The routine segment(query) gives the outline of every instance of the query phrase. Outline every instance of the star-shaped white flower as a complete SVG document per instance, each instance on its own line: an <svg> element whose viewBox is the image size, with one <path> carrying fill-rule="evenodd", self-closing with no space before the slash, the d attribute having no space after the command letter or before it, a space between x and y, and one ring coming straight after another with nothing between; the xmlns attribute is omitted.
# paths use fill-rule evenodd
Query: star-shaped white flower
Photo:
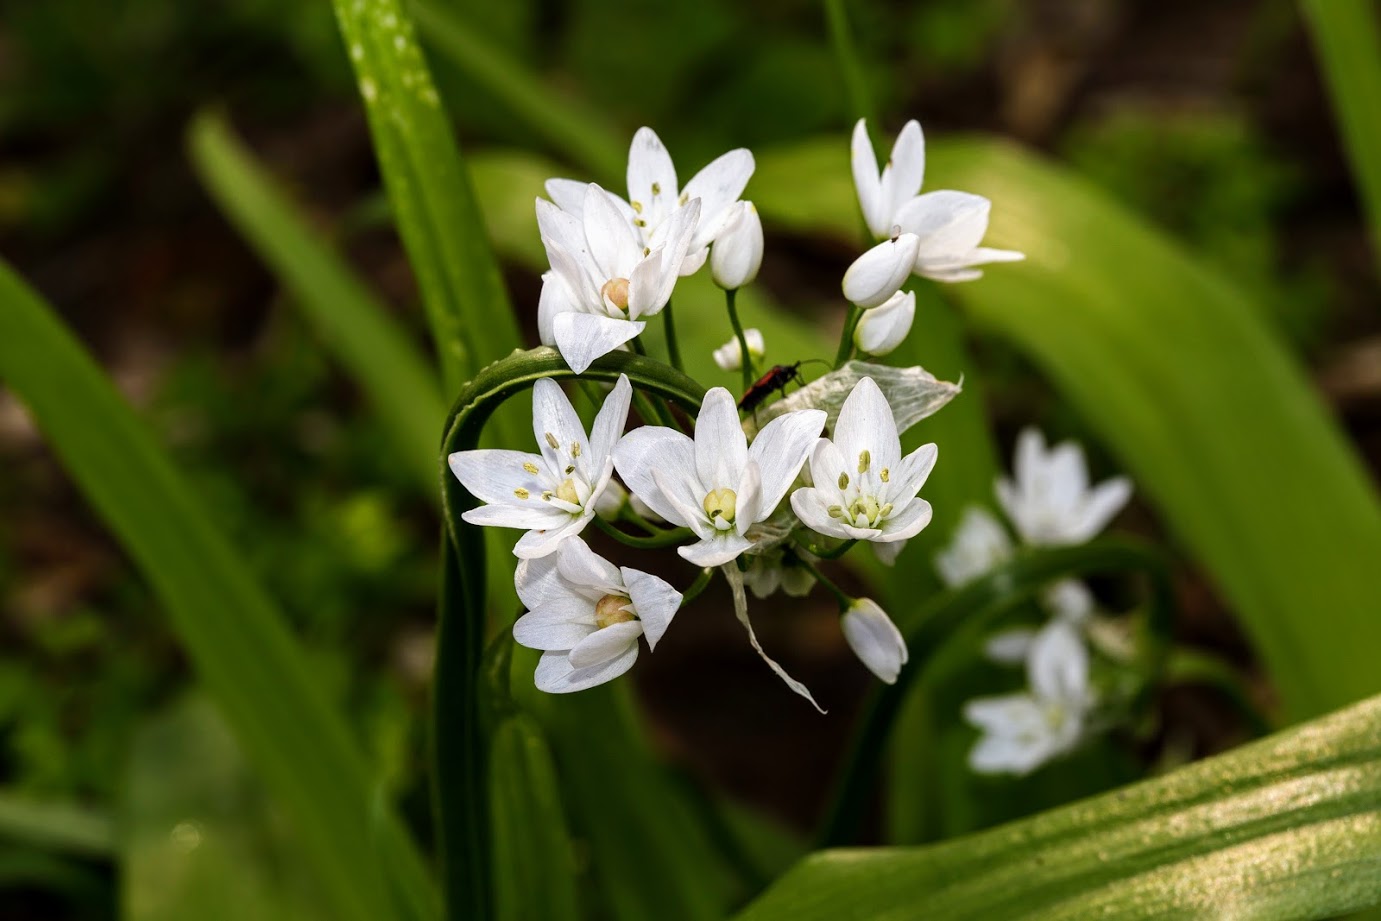
<svg viewBox="0 0 1381 921"><path fill-rule="evenodd" d="M825 423L826 414L818 409L787 412L765 425L749 447L732 394L723 388L713 388L706 394L694 429L694 440L671 428L644 426L626 435L614 450L615 466L628 488L667 521L689 528L701 539L693 545L678 547L678 554L702 568L729 563L755 543L747 535L750 526L769 517L798 474Z"/></svg>
<svg viewBox="0 0 1381 921"><path fill-rule="evenodd" d="M552 271L544 276L537 320L542 343L555 346L575 373L583 373L593 361L640 334L646 325L639 318L659 313L669 301L694 235L701 208L699 199L691 199L668 219L663 237L651 247L644 245L616 205L617 198L594 184L587 185L579 218L540 198L536 203L538 223Z"/></svg>
<svg viewBox="0 0 1381 921"><path fill-rule="evenodd" d="M564 539L579 534L596 513L597 506L612 477L613 467L612 452L623 432L633 391L626 377L622 375L598 412L589 438L568 398L556 382L546 378L537 381L533 389L533 425L540 454L501 449L481 449L452 453L448 458L449 468L466 489L486 504L465 512L461 518L471 524L527 529L513 551L520 558L542 557L553 552Z"/></svg>
<svg viewBox="0 0 1381 921"><path fill-rule="evenodd" d="M861 208L870 231L879 239L910 235L918 237L910 272L939 281L954 282L977 279L983 274L974 266L1024 259L1019 252L980 247L988 225L990 202L981 196L949 190L918 194L924 179L925 149L923 133L917 121L908 121L898 136L886 165L879 174L875 153L863 119L858 120L851 141L852 169ZM900 258L900 251L886 251L893 258Z"/></svg>
<svg viewBox="0 0 1381 921"><path fill-rule="evenodd" d="M702 203L700 218L687 257L678 268L682 275L691 275L703 266L709 254L708 248L719 236L734 213L733 207L739 200L755 168L754 156L746 149L740 148L725 153L700 170L682 189L678 189L676 170L669 153L657 134L651 128L643 127L636 132L630 146L627 174L628 201L615 198L615 203L644 246L653 249L667 240L669 221L692 200L700 199ZM579 217L585 204L581 183L566 179L551 179L546 182L546 191L560 208Z"/></svg>
<svg viewBox="0 0 1381 921"><path fill-rule="evenodd" d="M984 733L969 755L969 764L975 772L1025 775L1046 762L1077 747L1083 737L1094 698L1090 688L1088 653L1074 625L1057 619L1041 630L1032 643L1027 660L1030 689L1024 693L971 700L964 708L965 718Z"/></svg>
<svg viewBox="0 0 1381 921"><path fill-rule="evenodd" d="M644 635L653 650L679 608L683 596L661 578L626 567L617 567L593 552L578 536L564 541L553 555L519 562L514 583L527 612L514 623L513 636L520 645L544 651L534 674L536 687L551 694L578 691L612 680L630 669L638 656L638 638Z"/></svg>
<svg viewBox="0 0 1381 921"><path fill-rule="evenodd" d="M996 485L998 499L1022 538L1029 544L1044 546L1074 545L1088 541L1104 528L1130 499L1131 483L1126 477L1116 477L1090 488L1083 450L1072 440L1048 449L1043 434L1033 428L1027 428L1019 435L1014 465L1014 479L1001 478Z"/></svg>
<svg viewBox="0 0 1381 921"><path fill-rule="evenodd" d="M903 458L897 427L889 402L873 380L868 377L860 379L842 405L833 432L833 439L820 439L809 461L813 486L796 490L791 497L792 509L807 527L831 537L888 543L905 540L919 533L932 519L932 506L917 494L936 463L938 451L936 444L924 445Z"/></svg>

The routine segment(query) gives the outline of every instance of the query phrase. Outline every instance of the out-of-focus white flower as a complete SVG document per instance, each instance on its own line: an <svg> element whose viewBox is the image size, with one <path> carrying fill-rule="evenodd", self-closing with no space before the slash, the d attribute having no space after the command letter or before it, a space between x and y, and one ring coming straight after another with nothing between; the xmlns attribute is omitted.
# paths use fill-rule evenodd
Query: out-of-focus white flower
<svg viewBox="0 0 1381 921"><path fill-rule="evenodd" d="M1076 579L1065 578L1047 587L1042 594L1043 601L1056 617L1062 618L1076 625L1084 624L1092 617L1097 603L1086 584Z"/></svg>
<svg viewBox="0 0 1381 921"><path fill-rule="evenodd" d="M638 656L638 636L646 636L650 650L655 648L679 607L683 596L661 578L626 567L616 567L590 550L581 538L563 541L555 554L520 562L515 575L516 591L528 611L514 623L513 634L518 644L544 651L535 672L535 685L544 692L559 693L578 691L610 681L630 669Z"/></svg>
<svg viewBox="0 0 1381 921"><path fill-rule="evenodd" d="M855 124L851 144L852 170L861 209L868 227L874 236L880 239L891 235L900 209L918 193L923 182L925 161L924 137L919 123L913 119L907 122L897 137L886 165L879 173L874 149L863 118Z"/></svg>
<svg viewBox="0 0 1381 921"><path fill-rule="evenodd" d="M792 484L825 423L826 414L818 409L788 412L766 424L749 447L732 395L723 388L713 388L706 394L694 429L694 440L668 427L644 426L626 435L614 450L615 465L627 487L667 521L690 528L700 539L696 544L677 548L679 555L698 566L709 567L731 562L755 543L745 536L752 525L769 517Z"/></svg>
<svg viewBox="0 0 1381 921"><path fill-rule="evenodd" d="M546 378L537 381L533 389L533 424L540 455L504 449L481 449L452 453L448 458L449 468L466 489L486 504L464 512L462 519L470 524L528 529L515 545L514 554L521 558L542 557L554 551L562 540L580 533L596 512L596 508L611 479L614 464L611 456L625 426L632 390L626 376L621 376L598 412L589 437L559 384Z"/></svg>
<svg viewBox="0 0 1381 921"><path fill-rule="evenodd" d="M757 599L766 599L780 589L790 597L804 597L808 595L816 582L815 577L808 568L798 565L786 565L782 551L778 550L749 557L749 567L743 574L745 584ZM810 561L817 559L803 550L796 549L795 554Z"/></svg>
<svg viewBox="0 0 1381 921"><path fill-rule="evenodd" d="M1077 443L1067 441L1048 450L1042 433L1033 428L1027 428L1019 435L1014 466L1014 479L1000 478L996 487L998 499L1023 539L1032 545L1053 546L1085 543L1101 531L1129 500L1132 485L1126 477L1115 477L1090 489L1084 455Z"/></svg>
<svg viewBox="0 0 1381 921"><path fill-rule="evenodd" d="M711 276L716 285L727 290L735 290L753 281L758 275L764 252L764 239L761 220L755 207L751 201L736 202L729 209L729 217L713 243L710 256Z"/></svg>
<svg viewBox="0 0 1381 921"><path fill-rule="evenodd" d="M644 246L617 207L617 197L590 183L578 218L541 198L536 203L538 224L552 270L544 276L538 314L539 335L543 344L555 346L575 373L583 373L593 361L639 335L646 325L639 318L658 314L669 300L693 240L701 207L698 199L691 199L666 222L666 230L654 247Z"/></svg>
<svg viewBox="0 0 1381 921"><path fill-rule="evenodd" d="M909 333L915 317L915 292L899 291L882 304L863 313L854 331L854 344L861 353L874 356L886 355L899 346Z"/></svg>
<svg viewBox="0 0 1381 921"><path fill-rule="evenodd" d="M879 605L871 599L863 598L854 600L842 617L841 626L849 646L866 667L885 683L892 684L896 682L902 666L908 661L908 649L899 630Z"/></svg>
<svg viewBox="0 0 1381 921"><path fill-rule="evenodd" d="M644 127L636 131L630 146L627 174L628 200L612 197L623 217L636 233L642 246L654 249L668 241L667 229L672 218L692 200L700 199L702 203L699 221L686 257L678 267L681 275L691 275L703 266L709 254L708 248L720 235L755 168L753 155L745 148L736 149L722 155L703 168L679 192L674 164L662 141L652 129ZM546 182L547 193L561 209L579 217L585 204L581 183L566 179L551 179Z"/></svg>
<svg viewBox="0 0 1381 921"><path fill-rule="evenodd" d="M808 528L835 538L876 541L886 543L905 540L920 532L932 518L932 506L916 495L937 462L937 445L923 445L903 459L896 423L888 401L873 379L861 378L843 404L834 427L833 440L820 438L810 459L812 486L798 489L791 496L791 508Z"/></svg>
<svg viewBox="0 0 1381 921"><path fill-rule="evenodd" d="M662 517L637 495L629 493L629 503L633 512L651 524L659 524L666 523L666 520Z"/></svg>
<svg viewBox="0 0 1381 921"><path fill-rule="evenodd" d="M717 366L723 371L736 371L742 368L742 351L737 335L722 346L714 350L713 357ZM744 329L744 335L752 361L757 362L765 355L765 342L761 331L755 328Z"/></svg>
<svg viewBox="0 0 1381 921"><path fill-rule="evenodd" d="M1090 689L1088 653L1075 626L1057 618L1039 632L1032 643L1027 661L1030 689L1025 693L971 700L964 708L965 718L984 733L968 757L971 768L978 773L1007 773L1024 775L1057 756L1073 750L1081 741L1094 699Z"/></svg>
<svg viewBox="0 0 1381 921"><path fill-rule="evenodd" d="M628 501L628 492L615 480L611 479L594 504L596 513L600 518L606 521L616 521L620 516L625 505Z"/></svg>
<svg viewBox="0 0 1381 921"><path fill-rule="evenodd" d="M979 506L970 506L964 511L950 544L935 555L935 566L941 578L947 586L954 587L966 584L1013 557L1013 545L1007 531L993 514Z"/></svg>
<svg viewBox="0 0 1381 921"><path fill-rule="evenodd" d="M842 282L842 290L846 299L862 308L878 307L896 294L912 273L920 242L919 237L909 233L899 233L866 251L847 269Z"/></svg>

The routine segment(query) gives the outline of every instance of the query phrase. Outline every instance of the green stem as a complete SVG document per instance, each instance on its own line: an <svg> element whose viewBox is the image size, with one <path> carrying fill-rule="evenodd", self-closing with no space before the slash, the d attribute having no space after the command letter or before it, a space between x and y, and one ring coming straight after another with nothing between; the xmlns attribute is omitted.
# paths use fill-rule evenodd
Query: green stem
<svg viewBox="0 0 1381 921"><path fill-rule="evenodd" d="M822 560L834 560L840 558L856 544L857 540L846 540L833 548L820 548L799 537L793 537L794 541L799 548Z"/></svg>
<svg viewBox="0 0 1381 921"><path fill-rule="evenodd" d="M754 371L745 333L737 313L736 304L737 288L725 292L728 316L741 350L741 368L744 393L748 391L754 383Z"/></svg>
<svg viewBox="0 0 1381 921"><path fill-rule="evenodd" d="M875 130L876 120L871 95L849 25L843 0L825 0L824 4L831 43L845 88L851 109L859 117L866 118L870 128Z"/></svg>
<svg viewBox="0 0 1381 921"><path fill-rule="evenodd" d="M678 342L671 301L669 300L663 310L666 345L670 364L678 371L684 371L683 364Z"/></svg>
<svg viewBox="0 0 1381 921"><path fill-rule="evenodd" d="M862 316L862 309L850 303L849 309L843 329L835 361L835 370L839 368L851 357L853 350L853 339L855 330Z"/></svg>
<svg viewBox="0 0 1381 921"><path fill-rule="evenodd" d="M848 609L855 599L840 589L833 581L826 577L820 569L811 562L803 558L797 557L798 564L812 573L819 583L833 595L838 603L842 612Z"/></svg>
<svg viewBox="0 0 1381 921"><path fill-rule="evenodd" d="M1138 542L1110 538L1084 545L1026 552L965 586L934 596L904 635L912 658L895 683L875 690L866 702L832 798L817 839L816 848L842 846L851 840L875 790L879 766L887 750L889 733L910 690L926 677L929 666L939 658L961 628L966 635L994 621L1059 578L1114 571L1144 571L1150 579L1152 638L1169 635L1164 626L1173 616L1173 596L1168 573L1160 553ZM1149 653L1153 675L1162 672L1166 649L1158 640Z"/></svg>
<svg viewBox="0 0 1381 921"><path fill-rule="evenodd" d="M694 537L694 533L688 528L678 528L665 530L655 536L644 537L628 534L602 518L595 515L594 522L600 530L626 545L641 549L656 549L678 545L686 542L688 538Z"/></svg>
<svg viewBox="0 0 1381 921"><path fill-rule="evenodd" d="M710 582L714 572L713 568L703 568L692 583L683 594L680 609L686 608L703 592Z"/></svg>
<svg viewBox="0 0 1381 921"><path fill-rule="evenodd" d="M1172 685L1195 684L1210 687L1220 692L1235 708L1245 721L1253 737L1264 736L1275 730L1272 722L1255 703L1251 691L1242 675L1233 666L1217 657L1200 650L1181 648L1171 649L1165 664L1165 682Z"/></svg>

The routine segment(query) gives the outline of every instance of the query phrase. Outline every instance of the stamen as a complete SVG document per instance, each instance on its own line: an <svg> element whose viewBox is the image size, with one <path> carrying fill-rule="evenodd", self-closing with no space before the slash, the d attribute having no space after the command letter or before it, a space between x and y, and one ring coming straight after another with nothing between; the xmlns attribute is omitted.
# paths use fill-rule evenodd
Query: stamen
<svg viewBox="0 0 1381 921"><path fill-rule="evenodd" d="M556 498L574 505L580 505L580 499L573 480L569 478L563 481L555 492Z"/></svg>
<svg viewBox="0 0 1381 921"><path fill-rule="evenodd" d="M538 474L539 468L534 464L530 462L525 462L523 465L523 469L528 473L534 475Z"/></svg>
<svg viewBox="0 0 1381 921"><path fill-rule="evenodd" d="M514 495L521 500L527 500L530 496L529 490L520 487L514 490Z"/></svg>
<svg viewBox="0 0 1381 921"><path fill-rule="evenodd" d="M581 446L577 442L572 442L571 449L572 457L577 458L581 456Z"/></svg>
<svg viewBox="0 0 1381 921"><path fill-rule="evenodd" d="M559 449L559 443L551 432L544 433L546 442L553 449Z"/></svg>
<svg viewBox="0 0 1381 921"><path fill-rule="evenodd" d="M883 467L880 472L880 477L881 481L885 483L890 482L890 472L889 468Z"/></svg>
<svg viewBox="0 0 1381 921"><path fill-rule="evenodd" d="M844 509L838 505L832 505L834 506L829 506L827 510L829 517L839 519L844 517Z"/></svg>
<svg viewBox="0 0 1381 921"><path fill-rule="evenodd" d="M866 449L859 453L858 469L858 473L862 474L867 472L871 463L871 455L869 450Z"/></svg>
<svg viewBox="0 0 1381 921"><path fill-rule="evenodd" d="M653 196L657 196L661 194L661 188L660 183L656 182L652 182L651 189Z"/></svg>
<svg viewBox="0 0 1381 921"><path fill-rule="evenodd" d="M643 210L643 204L639 201L634 200L630 202L630 204L635 213L641 214Z"/></svg>
<svg viewBox="0 0 1381 921"><path fill-rule="evenodd" d="M841 491L847 488L850 481L847 473L841 473L838 479L838 487Z"/></svg>

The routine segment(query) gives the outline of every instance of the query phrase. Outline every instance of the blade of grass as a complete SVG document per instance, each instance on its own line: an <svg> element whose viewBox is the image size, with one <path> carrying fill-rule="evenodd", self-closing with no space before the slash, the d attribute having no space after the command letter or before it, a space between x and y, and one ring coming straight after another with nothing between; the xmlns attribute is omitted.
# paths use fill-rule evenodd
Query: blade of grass
<svg viewBox="0 0 1381 921"><path fill-rule="evenodd" d="M110 857L114 851L113 825L109 816L93 808L69 802L39 800L10 791L0 792L0 840L21 843L40 849L96 857Z"/></svg>
<svg viewBox="0 0 1381 921"><path fill-rule="evenodd" d="M106 378L45 305L6 266L0 265L0 375L29 409L73 479L118 538L158 595L197 673L222 710L249 757L295 825L304 861L314 870L340 918L375 919L387 916L384 887L368 845L369 771L347 727L314 680L281 615L201 509L194 494ZM425 870L409 839L400 832L398 862L407 868L409 886L427 888Z"/></svg>

